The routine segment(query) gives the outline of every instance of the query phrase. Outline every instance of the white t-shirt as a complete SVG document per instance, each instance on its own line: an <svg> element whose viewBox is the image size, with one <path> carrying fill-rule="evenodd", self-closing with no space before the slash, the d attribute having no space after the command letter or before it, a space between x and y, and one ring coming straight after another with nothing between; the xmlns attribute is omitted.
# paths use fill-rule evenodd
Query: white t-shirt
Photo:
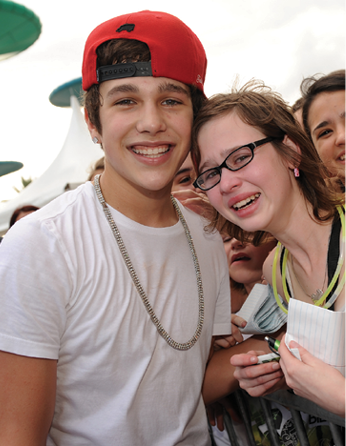
<svg viewBox="0 0 346 446"><path fill-rule="evenodd" d="M0 349L20 355L58 360L56 407L47 445L109 445L133 446L208 445L209 440L201 389L212 334L230 334L230 294L227 260L219 234L206 234L200 217L180 205L189 227L200 264L205 303L205 319L200 339L189 351L178 351L171 348L157 332L135 288L91 183L87 183L74 191L66 193L43 208L19 221L8 233L0 246L0 279L2 286L0 301ZM140 281L156 314L167 332L178 342L187 342L196 330L198 318L198 296L194 264L181 222L166 228L154 228L141 225L111 209Z"/></svg>

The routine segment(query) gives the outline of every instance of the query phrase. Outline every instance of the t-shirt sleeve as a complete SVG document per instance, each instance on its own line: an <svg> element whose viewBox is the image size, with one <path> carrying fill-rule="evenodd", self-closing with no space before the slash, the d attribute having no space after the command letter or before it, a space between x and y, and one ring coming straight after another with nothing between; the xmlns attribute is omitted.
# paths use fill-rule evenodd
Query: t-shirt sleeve
<svg viewBox="0 0 346 446"><path fill-rule="evenodd" d="M0 281L1 285L0 306L0 350L24 356L53 359L57 359L60 346L60 340L66 324L66 312L72 287L71 271L66 250L61 242L52 222L24 219L14 225L4 238L0 246Z"/></svg>
<svg viewBox="0 0 346 446"><path fill-rule="evenodd" d="M225 252L222 246L222 258L223 262L221 264L221 279L218 297L216 303L214 319L213 334L214 336L223 335L228 335L232 333L231 326L231 298L230 283L227 260Z"/></svg>

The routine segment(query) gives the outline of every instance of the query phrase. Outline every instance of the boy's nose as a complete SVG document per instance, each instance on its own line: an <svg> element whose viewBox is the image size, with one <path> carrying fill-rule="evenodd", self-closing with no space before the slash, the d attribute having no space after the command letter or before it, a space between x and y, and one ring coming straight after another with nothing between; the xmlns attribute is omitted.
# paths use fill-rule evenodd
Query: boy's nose
<svg viewBox="0 0 346 446"><path fill-rule="evenodd" d="M143 107L140 114L136 127L139 133L147 132L154 135L158 132L166 131L166 124L162 113L159 109L156 104L149 104Z"/></svg>

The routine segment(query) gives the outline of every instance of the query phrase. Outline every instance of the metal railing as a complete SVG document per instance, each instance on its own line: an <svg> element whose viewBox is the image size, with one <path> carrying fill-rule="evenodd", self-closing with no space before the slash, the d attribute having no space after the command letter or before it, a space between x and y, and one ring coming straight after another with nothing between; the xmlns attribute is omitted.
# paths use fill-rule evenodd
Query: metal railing
<svg viewBox="0 0 346 446"><path fill-rule="evenodd" d="M345 446L345 419L338 416L328 411L308 400L300 397L286 390L281 390L264 397L258 398L261 405L264 417L268 430L268 437L272 446L281 446L281 442L275 427L271 409L270 401L277 403L288 409L292 415L292 420L301 446L310 446L307 434L301 414L301 412L311 415L328 422L333 440L336 446ZM256 446L248 404L248 398L245 397L245 391L240 389L234 394L238 410L244 425L249 446ZM239 440L232 420L226 409L224 412L224 424L232 446L239 446ZM212 437L213 444L216 444Z"/></svg>

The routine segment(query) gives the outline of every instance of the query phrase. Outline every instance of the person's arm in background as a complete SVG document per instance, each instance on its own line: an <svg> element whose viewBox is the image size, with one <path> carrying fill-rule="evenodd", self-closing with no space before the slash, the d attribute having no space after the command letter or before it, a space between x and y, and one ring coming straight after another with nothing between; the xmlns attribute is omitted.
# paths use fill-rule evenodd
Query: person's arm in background
<svg viewBox="0 0 346 446"><path fill-rule="evenodd" d="M47 437L54 413L56 389L57 369L57 360L52 360L26 357L0 351L0 446L45 446Z"/></svg>
<svg viewBox="0 0 346 446"><path fill-rule="evenodd" d="M248 380L255 386L263 386L267 387L269 382L272 388L272 383L276 384L281 380L281 388L283 384L283 374L278 363L272 363L262 364L255 366L251 364L257 364L257 356L255 350L258 354L271 353L266 341L261 337L254 336L228 349L223 349L215 352L207 365L202 391L204 402L206 406L235 391L239 386L248 391ZM246 353L250 351L250 355ZM233 358L237 358L235 362Z"/></svg>
<svg viewBox="0 0 346 446"><path fill-rule="evenodd" d="M205 193L194 191L196 190L187 189L186 190L172 191L172 195L181 202L184 206L188 208L194 212L208 219L212 218L214 214L214 209L211 205Z"/></svg>

